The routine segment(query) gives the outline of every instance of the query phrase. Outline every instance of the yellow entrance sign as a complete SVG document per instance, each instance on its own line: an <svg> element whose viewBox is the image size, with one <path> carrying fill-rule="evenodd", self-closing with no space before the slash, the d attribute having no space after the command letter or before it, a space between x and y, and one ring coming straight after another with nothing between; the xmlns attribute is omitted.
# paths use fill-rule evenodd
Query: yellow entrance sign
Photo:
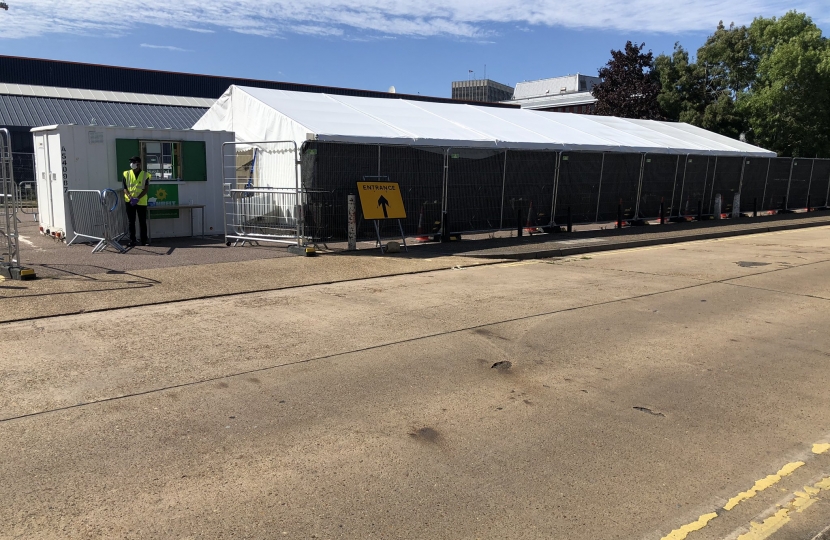
<svg viewBox="0 0 830 540"><path fill-rule="evenodd" d="M368 220L395 219L402 219L406 218L406 214L399 186L397 183L385 182L358 182L357 186L363 212L364 218Z"/></svg>

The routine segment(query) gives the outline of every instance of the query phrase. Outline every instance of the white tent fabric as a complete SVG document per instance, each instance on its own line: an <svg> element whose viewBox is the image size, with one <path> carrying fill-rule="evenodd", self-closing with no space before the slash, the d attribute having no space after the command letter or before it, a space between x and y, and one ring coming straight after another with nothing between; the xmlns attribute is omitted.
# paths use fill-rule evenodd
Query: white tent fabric
<svg viewBox="0 0 830 540"><path fill-rule="evenodd" d="M306 140L371 144L398 144L419 146L464 147L482 147L507 149L679 154L734 156L775 157L773 152L683 123L664 122L468 105L334 95L231 86L195 125L194 129L233 131L240 142L284 140L295 141L299 147ZM294 180L291 163L279 166ZM275 166L263 158L262 166Z"/></svg>

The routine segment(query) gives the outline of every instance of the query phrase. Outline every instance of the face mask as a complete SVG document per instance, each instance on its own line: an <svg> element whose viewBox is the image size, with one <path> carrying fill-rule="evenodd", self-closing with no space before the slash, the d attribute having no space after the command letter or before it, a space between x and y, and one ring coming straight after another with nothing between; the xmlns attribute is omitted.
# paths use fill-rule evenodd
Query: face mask
<svg viewBox="0 0 830 540"><path fill-rule="evenodd" d="M139 166L135 163L130 163L130 167L132 170L136 170L138 167Z"/></svg>

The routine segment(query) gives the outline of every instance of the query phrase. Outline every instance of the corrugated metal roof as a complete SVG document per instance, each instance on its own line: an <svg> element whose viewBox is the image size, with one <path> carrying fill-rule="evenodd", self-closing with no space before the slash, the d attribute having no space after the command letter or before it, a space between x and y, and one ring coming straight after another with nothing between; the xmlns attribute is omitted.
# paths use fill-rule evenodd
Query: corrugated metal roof
<svg viewBox="0 0 830 540"><path fill-rule="evenodd" d="M135 103L209 108L214 103L215 99L149 94L116 92L71 88L28 85L0 82L0 94L67 99L98 101L108 101L124 103Z"/></svg>
<svg viewBox="0 0 830 540"><path fill-rule="evenodd" d="M177 106L67 99L13 95L0 95L0 125L31 127L59 124L98 125L105 126L166 128L175 129L190 129L208 109L199 107L183 107Z"/></svg>
<svg viewBox="0 0 830 540"><path fill-rule="evenodd" d="M453 103L452 99L435 97L295 83L182 73L31 58L16 57L0 55L0 81L7 83L74 88L127 93L147 89L168 96L181 96L217 99L232 85L240 85L302 92L395 99L403 98L414 101ZM464 102L499 108L513 108L514 106L497 103L480 103L472 101Z"/></svg>

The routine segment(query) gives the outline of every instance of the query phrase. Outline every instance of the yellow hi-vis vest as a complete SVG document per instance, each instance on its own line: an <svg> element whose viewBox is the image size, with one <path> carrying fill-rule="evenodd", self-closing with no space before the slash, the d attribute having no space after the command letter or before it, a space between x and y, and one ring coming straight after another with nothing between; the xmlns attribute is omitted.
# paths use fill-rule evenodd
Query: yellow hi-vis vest
<svg viewBox="0 0 830 540"><path fill-rule="evenodd" d="M145 185L151 177L147 172L142 170L137 178L133 170L127 170L123 174L127 189L124 194L125 202L129 202L131 197L137 197L143 190ZM148 196L146 194L138 200L138 205L147 206L148 202Z"/></svg>

